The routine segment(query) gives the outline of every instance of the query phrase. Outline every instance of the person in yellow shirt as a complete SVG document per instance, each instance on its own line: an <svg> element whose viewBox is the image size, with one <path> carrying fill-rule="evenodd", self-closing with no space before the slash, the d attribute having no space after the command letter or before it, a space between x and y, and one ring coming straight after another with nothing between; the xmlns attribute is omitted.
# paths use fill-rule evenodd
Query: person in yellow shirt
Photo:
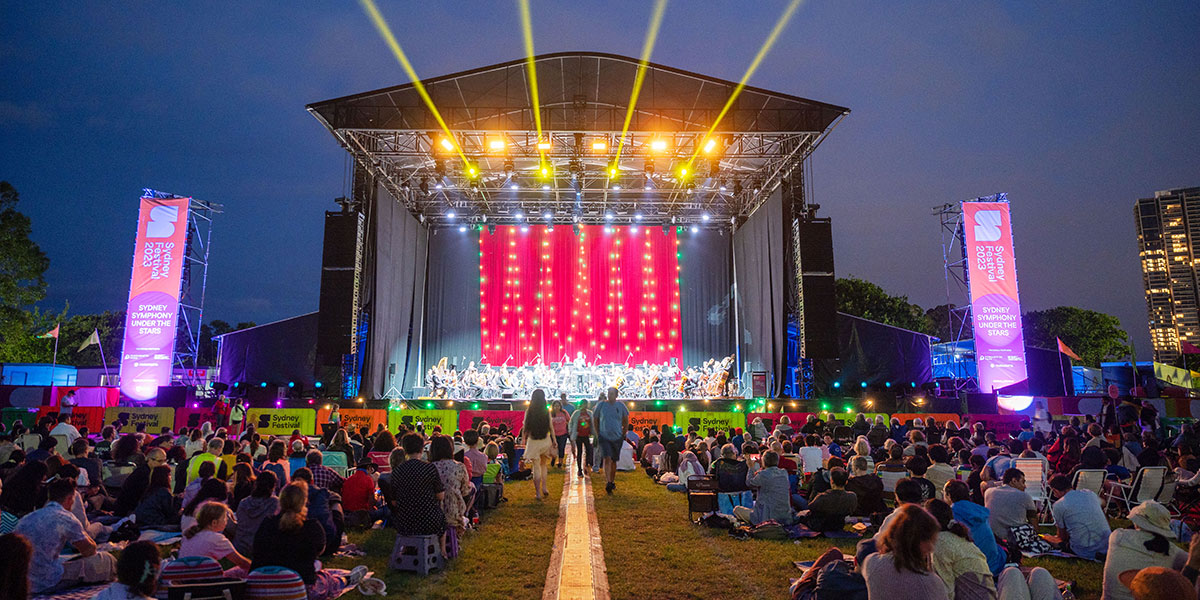
<svg viewBox="0 0 1200 600"><path fill-rule="evenodd" d="M227 475L225 466L221 458L225 440L215 437L207 443L207 451L198 454L191 458L187 471L187 480L189 484L199 476L199 468L202 463L207 462L211 462L217 470L217 476L221 479L225 479Z"/></svg>

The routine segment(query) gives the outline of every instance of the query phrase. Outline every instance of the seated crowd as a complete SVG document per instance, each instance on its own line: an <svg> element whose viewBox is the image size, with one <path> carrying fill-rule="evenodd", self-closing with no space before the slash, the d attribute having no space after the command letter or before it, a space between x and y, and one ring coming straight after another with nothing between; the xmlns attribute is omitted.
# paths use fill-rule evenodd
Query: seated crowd
<svg viewBox="0 0 1200 600"><path fill-rule="evenodd" d="M332 598L363 581L366 566L349 571L323 568L320 561L344 549L346 529L392 528L400 535L437 535L445 558L453 558L454 541L478 525L478 510L499 504L507 477L528 477L529 470L520 471L514 437L502 426L443 435L438 427L387 428L348 430L335 422L319 440L294 432L289 436L261 436L252 425L227 429L207 423L198 428L149 434L139 425L135 433L119 435L124 423L112 423L94 437L72 426L67 415L41 420L29 431L18 421L8 433L0 429L0 584L14 591L14 598L53 593L86 584L117 581L98 597L152 597L159 568L157 545L135 541L146 531L166 532L161 537L179 539L178 557L208 557L221 563L227 577L243 578L258 567L282 566L297 573L307 586L309 600ZM70 437L68 456L62 456L57 436Z"/></svg>
<svg viewBox="0 0 1200 600"><path fill-rule="evenodd" d="M878 526L876 535L862 542L850 567L872 598L887 596L889 600L945 597L1062 598L1055 579L1046 569L1018 567L1023 553L1057 555L1104 562L1103 598L1114 599L1160 597L1134 594L1137 589L1190 589L1184 597L1195 598L1200 549L1194 537L1191 554L1169 540L1176 537L1168 509L1152 499L1127 510L1109 497L1115 484L1131 485L1141 467L1178 466L1165 477L1183 492L1200 484L1200 439L1189 424L1173 439L1161 429L1103 428L1091 418L1075 419L1054 431L1035 431L1031 422L1023 422L1019 431L1000 436L979 424L961 428L954 422L868 420L860 413L840 445L833 437L835 427L812 416L798 429L784 415L770 432L759 418L746 427L725 431L650 427L643 430L635 447L646 472L673 491L685 491L689 478L713 478L722 507L746 527L797 527L842 538L848 521ZM830 563L844 559L837 549L830 549L795 589L797 597L816 597L817 574ZM1076 487L1077 472L1094 469L1107 481L1096 491ZM1045 484L1044 499L1035 499L1026 489L1026 471L1033 468ZM1112 530L1105 507L1121 509L1111 515L1131 520L1133 528ZM1056 525L1053 535L1038 535L1042 520Z"/></svg>

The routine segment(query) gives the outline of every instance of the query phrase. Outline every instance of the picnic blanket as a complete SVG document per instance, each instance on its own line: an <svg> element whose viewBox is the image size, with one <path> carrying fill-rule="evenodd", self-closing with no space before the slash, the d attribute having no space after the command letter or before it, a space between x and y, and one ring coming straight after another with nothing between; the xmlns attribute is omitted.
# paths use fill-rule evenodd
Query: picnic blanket
<svg viewBox="0 0 1200 600"><path fill-rule="evenodd" d="M87 600L94 596L109 586L109 582L104 584L92 585L77 587L47 595L33 595L31 600Z"/></svg>

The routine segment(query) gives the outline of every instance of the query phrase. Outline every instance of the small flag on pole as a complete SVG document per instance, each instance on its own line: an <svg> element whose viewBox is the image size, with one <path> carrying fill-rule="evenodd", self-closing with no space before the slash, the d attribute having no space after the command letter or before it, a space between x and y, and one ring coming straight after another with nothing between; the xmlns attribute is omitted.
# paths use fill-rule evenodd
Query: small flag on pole
<svg viewBox="0 0 1200 600"><path fill-rule="evenodd" d="M1200 354L1200 347L1197 346L1186 341L1181 341L1180 344L1181 352L1184 354Z"/></svg>
<svg viewBox="0 0 1200 600"><path fill-rule="evenodd" d="M1059 352L1066 355L1072 359L1080 361L1082 360L1079 356L1058 338L1056 338L1058 346Z"/></svg>
<svg viewBox="0 0 1200 600"><path fill-rule="evenodd" d="M45 339L52 338L57 339L59 336L59 331L60 325L56 324L55 328L42 335L37 336L38 339Z"/></svg>
<svg viewBox="0 0 1200 600"><path fill-rule="evenodd" d="M79 346L78 351L82 351L86 348L92 345L100 346L100 341L98 333L98 329L94 329L93 333Z"/></svg>

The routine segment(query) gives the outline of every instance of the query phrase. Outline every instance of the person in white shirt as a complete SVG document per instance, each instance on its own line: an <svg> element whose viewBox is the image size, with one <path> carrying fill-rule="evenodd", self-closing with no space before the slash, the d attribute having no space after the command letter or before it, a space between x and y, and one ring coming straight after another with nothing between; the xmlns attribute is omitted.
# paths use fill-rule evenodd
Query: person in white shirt
<svg viewBox="0 0 1200 600"><path fill-rule="evenodd" d="M70 413L60 413L57 418L58 424L50 430L50 436L61 435L66 437L68 441L68 445L81 437L77 428L70 424Z"/></svg>
<svg viewBox="0 0 1200 600"><path fill-rule="evenodd" d="M1025 490L1025 477L1023 472L1015 468L1008 468L1002 475L1002 485L998 487L991 487L984 491L985 506L990 513L989 523L994 534L998 539L1007 540L1010 528L1028 523L1037 528L1037 509L1034 500Z"/></svg>
<svg viewBox="0 0 1200 600"><path fill-rule="evenodd" d="M73 390L69 390L60 400L59 405L59 415L71 415L74 407L78 405L75 396L77 391Z"/></svg>

